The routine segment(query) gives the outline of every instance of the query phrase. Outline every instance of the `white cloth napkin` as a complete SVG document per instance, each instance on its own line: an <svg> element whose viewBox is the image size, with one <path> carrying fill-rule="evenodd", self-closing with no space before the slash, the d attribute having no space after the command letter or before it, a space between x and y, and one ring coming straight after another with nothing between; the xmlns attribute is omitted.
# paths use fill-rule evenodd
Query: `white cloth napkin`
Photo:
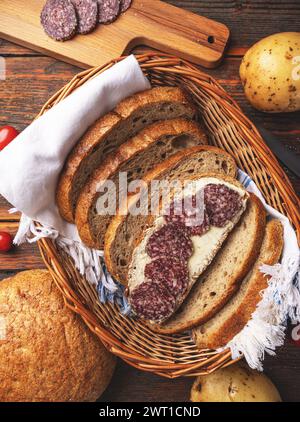
<svg viewBox="0 0 300 422"><path fill-rule="evenodd" d="M55 229L62 235L71 240L80 240L75 225L65 222L60 216L55 201L55 191L58 177L68 154L74 145L93 122L112 109L123 99L133 94L150 88L150 83L143 74L137 61L133 55L115 65L110 69L86 83L31 124L10 144L0 153L0 193L16 208L28 217L45 225Z"/></svg>

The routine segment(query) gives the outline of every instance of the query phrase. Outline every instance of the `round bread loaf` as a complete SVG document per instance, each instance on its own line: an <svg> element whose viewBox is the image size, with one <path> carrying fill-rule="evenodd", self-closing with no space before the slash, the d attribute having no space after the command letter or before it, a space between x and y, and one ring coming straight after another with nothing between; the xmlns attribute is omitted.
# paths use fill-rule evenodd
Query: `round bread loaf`
<svg viewBox="0 0 300 422"><path fill-rule="evenodd" d="M62 296L47 270L35 270L22 272L13 277L0 282L0 401L94 401L103 393L110 381L115 367L115 359L89 330L80 318L65 306Z"/></svg>

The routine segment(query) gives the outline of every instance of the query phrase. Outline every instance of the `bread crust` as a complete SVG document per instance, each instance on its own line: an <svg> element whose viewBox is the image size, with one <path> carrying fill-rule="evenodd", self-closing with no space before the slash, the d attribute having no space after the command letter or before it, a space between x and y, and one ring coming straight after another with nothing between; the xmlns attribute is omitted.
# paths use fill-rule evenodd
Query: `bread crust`
<svg viewBox="0 0 300 422"><path fill-rule="evenodd" d="M251 281L246 293L236 312L224 321L217 333L212 334L210 340L203 342L200 337L197 337L197 333L194 331L193 335L199 348L203 347L213 349L224 346L236 335L239 333L251 318L251 316L255 310L257 305L261 299L261 292L268 287L268 283L269 277L265 276L258 268L263 264L274 265L279 261L283 247L283 226L279 220L272 220L267 224L265 238L268 258L259 256L252 274L250 275Z"/></svg>
<svg viewBox="0 0 300 422"><path fill-rule="evenodd" d="M84 166L85 159L96 150L112 130L116 128L133 113L142 107L152 103L156 104L160 102L173 102L183 104L190 108L195 115L196 112L195 107L186 94L180 88L166 87L156 87L156 88L138 93L124 100L112 111L97 120L87 131L71 151L66 161L59 178L56 193L56 200L59 211L62 217L69 222L74 222L73 196L74 184Z"/></svg>
<svg viewBox="0 0 300 422"><path fill-rule="evenodd" d="M120 146L115 152L108 156L104 163L93 172L80 194L76 207L75 222L82 240L87 246L96 249L103 249L104 245L104 239L96 238L93 233L90 221L90 214L99 195L97 191L100 181L108 180L118 171L119 167L135 156L142 153L165 136L171 135L172 136L189 135L201 143L206 144L207 140L206 134L196 122L181 118L163 121L160 121L145 128L134 137Z"/></svg>
<svg viewBox="0 0 300 422"><path fill-rule="evenodd" d="M56 202L60 213L63 218L70 223L74 222L71 197L73 181L79 169L82 162L111 130L114 127L120 123L121 117L114 112L110 112L96 121L96 123L90 127L80 140L71 151L65 163L62 171L60 175L56 191Z"/></svg>
<svg viewBox="0 0 300 422"><path fill-rule="evenodd" d="M219 180L223 180L242 189L244 189L241 183L235 179L230 176L218 173L209 173L202 173L198 175L194 175L188 179L191 181L206 177L218 178ZM140 235L136 237L132 245L133 250L141 241L144 236L144 231L141 231ZM152 214L146 217L147 221L146 226L148 229L152 224L155 218ZM128 284L128 279L127 275L123 278L118 274L117 280L123 284L127 286ZM133 195L135 196L130 197L128 203L128 210L130 207L138 197L138 195ZM123 224L124 220L118 220L119 224ZM109 261L110 265L113 262L110 256ZM111 251L112 251L114 245L110 245ZM107 264L106 262L107 268L109 268ZM125 220L126 222L126 215ZM245 192L246 195L246 189ZM105 257L106 259L106 254Z"/></svg>
<svg viewBox="0 0 300 422"><path fill-rule="evenodd" d="M31 270L18 273L13 277L0 282L0 316L4 318L6 323L6 338L0 341L0 401L11 402L30 401L96 401L106 388L113 374L116 361L114 356L108 352L99 340L88 328L79 316L66 307L63 297L56 285L49 272L45 270Z"/></svg>
<svg viewBox="0 0 300 422"><path fill-rule="evenodd" d="M209 173L193 174L192 177L189 177L189 181L199 180L203 178L214 178L222 182L222 181L226 182L243 190L247 201L249 200L249 194L241 183L237 180L227 175L222 175L218 173L211 172ZM177 297L176 308L173 313L177 311L188 296L196 281L190 278L187 288L184 293ZM222 247L227 238L230 234L234 227L228 230L219 241L218 245L214 249L210 251L211 255L211 261L205 269L207 269L218 252ZM141 236L135 240L135 244L133 249L139 245L144 237L145 233L142 232ZM131 290L131 285L129 277L129 274L127 274L126 280L126 284ZM236 225L245 211L246 206L240 214L235 222ZM149 222L148 226L150 227L153 220L153 216L148 216ZM147 326L151 326L151 321L146 321ZM130 265L132 265L133 256L132 256ZM137 265L137 261L133 266L135 267ZM198 277L202 275L198 273Z"/></svg>
<svg viewBox="0 0 300 422"><path fill-rule="evenodd" d="M209 151L223 154L231 165L233 171L232 178L236 176L237 172L236 162L230 154L216 147L207 145L205 146L199 146L193 147L180 151L158 165L151 171L144 176L143 180L148 184L154 179L161 177L171 169L180 164L181 161L187 159L187 158L203 151ZM114 240L120 227L126 223L127 216L125 210L121 207L117 215L113 217L107 230L105 235L104 248L104 253L106 265L108 270L113 277L121 283L126 285L126 280L122 279L118 273L113 261L114 249ZM128 201L128 209L136 200L136 196L132 195Z"/></svg>
<svg viewBox="0 0 300 422"><path fill-rule="evenodd" d="M179 165L181 160L193 155L198 152L205 151L209 151L218 153L222 153L231 164L232 169L234 169L234 175L232 172L231 177L235 178L237 174L237 168L236 163L234 159L230 154L223 150L217 147L209 145L203 146L195 146L177 153L178 154L173 155L166 160L156 166L153 170L149 172L144 176L143 180L147 183L156 178L161 177L164 173L169 171L169 169Z"/></svg>
<svg viewBox="0 0 300 422"><path fill-rule="evenodd" d="M178 322L176 326L169 326L170 320L163 324L148 325L156 332L166 334L176 334L205 323L213 317L219 310L223 308L238 289L241 283L253 266L259 254L265 232L266 220L266 212L261 202L257 196L252 193L250 193L248 204L251 202L255 208L255 232L251 244L248 245L249 248L246 254L243 258L244 260L243 264L239 267L238 271L230 281L230 284L213 308L209 308L206 312L202 310L200 315L194 315L194 317L184 321ZM182 305L183 308L188 305L189 296ZM208 271L214 266L214 260L208 269ZM226 242L230 242L231 236L230 234ZM240 222L240 224L243 224L243 216ZM201 283L201 276L197 283ZM226 248L226 244L222 246ZM181 313L179 309L179 317ZM193 288L196 289L197 285Z"/></svg>

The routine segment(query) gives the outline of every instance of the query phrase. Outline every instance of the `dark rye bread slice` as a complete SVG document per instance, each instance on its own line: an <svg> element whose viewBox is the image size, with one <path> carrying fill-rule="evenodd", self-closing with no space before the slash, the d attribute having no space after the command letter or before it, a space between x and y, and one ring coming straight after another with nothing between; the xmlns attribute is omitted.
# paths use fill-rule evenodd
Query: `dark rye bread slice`
<svg viewBox="0 0 300 422"><path fill-rule="evenodd" d="M261 202L254 194L250 194L246 211L242 216L238 224L233 231L228 237L225 243L204 274L200 277L187 298L174 316L164 323L159 325L151 325L153 330L161 333L172 334L181 332L204 323L214 316L230 299L240 286L241 283L253 266L259 254L265 230L266 220L266 213Z"/></svg>
<svg viewBox="0 0 300 422"><path fill-rule="evenodd" d="M279 220L272 220L267 223L266 230L259 256L252 270L243 281L239 290L226 306L209 321L193 330L193 337L198 347L203 348L216 349L226 345L236 335L241 331L250 319L261 299L261 293L268 285L268 277L263 274L260 270L261 264L274 265L279 261L283 247L283 227Z"/></svg>
<svg viewBox="0 0 300 422"><path fill-rule="evenodd" d="M166 120L181 117L192 119L196 117L196 110L191 100L180 88L170 87L157 87L134 95L124 100L111 112L98 119L87 131L70 153L59 178L56 195L56 200L61 216L66 220L70 222L74 222L76 204L81 190L91 174L105 159L109 154L115 150L124 142L135 135L145 127L159 120Z"/></svg>
<svg viewBox="0 0 300 422"><path fill-rule="evenodd" d="M75 222L82 240L87 246L96 249L103 249L105 233L113 215L109 214L105 215L105 210L96 205L98 200L107 196L107 192L100 193L99 187L101 183L108 180L113 183L117 194L119 191L119 174L127 172L127 183L141 178L158 164L180 150L193 146L207 144L207 139L206 135L200 126L196 122L186 119L180 118L157 122L145 128L134 137L120 146L115 152L108 156L104 163L92 173L88 181L82 190L77 203L75 217ZM117 205L119 202L119 195L117 195ZM126 195L127 191L122 193Z"/></svg>
<svg viewBox="0 0 300 422"><path fill-rule="evenodd" d="M149 186L152 180L166 180L170 182L179 179L187 179L205 173L213 173L235 177L237 169L234 159L226 152L218 148L210 146L200 146L186 149L177 153L161 163L157 166L144 177L144 180ZM106 264L109 271L117 280L124 284L127 284L127 278L128 266L130 262L136 239L140 238L142 234L147 227L149 221L148 216L139 215L135 216L126 213L121 207L118 214L114 216L106 232L104 252ZM128 202L128 208L137 201L137 196L133 195Z"/></svg>

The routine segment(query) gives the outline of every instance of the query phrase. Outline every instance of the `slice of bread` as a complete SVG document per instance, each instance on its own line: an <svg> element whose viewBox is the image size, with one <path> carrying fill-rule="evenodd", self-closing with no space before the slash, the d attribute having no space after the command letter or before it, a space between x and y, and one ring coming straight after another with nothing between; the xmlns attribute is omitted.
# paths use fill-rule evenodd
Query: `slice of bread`
<svg viewBox="0 0 300 422"><path fill-rule="evenodd" d="M186 149L177 153L161 163L157 166L144 177L144 180L149 186L152 180L162 180L173 181L182 178L187 178L209 172L228 175L232 177L236 177L237 168L234 160L231 155L218 148L209 146L200 146ZM104 250L106 263L108 270L113 276L113 277L125 285L127 282L127 277L128 267L132 254L135 240L139 238L149 223L148 217L143 215L133 216L121 207L118 214L113 218L106 232L105 239L105 246ZM134 195L128 199L128 209L138 201L138 195Z"/></svg>
<svg viewBox="0 0 300 422"><path fill-rule="evenodd" d="M225 185L239 194L241 201L241 207L230 221L229 219L223 227L210 226L209 230L203 234L199 235L192 235L191 239L193 247L193 252L187 263L188 273L188 284L186 289L180 294L176 295L175 301L176 305L174 311L181 305L196 282L199 276L201 276L208 267L222 246L228 236L240 219L246 208L249 195L243 186L235 179L228 176L211 174L205 174L188 179L192 181L186 185L184 195L189 195L190 190L189 186L195 183L193 191L197 192L211 184L218 184ZM151 262L151 258L147 253L147 244L151 236L167 223L163 216L153 217L149 217L151 226L145 230L140 239L137 240L128 269L127 281L129 292L129 302L131 302L131 295L136 288L147 281L144 274L146 265ZM161 317L157 322L162 323L167 317ZM151 323L155 322L147 320Z"/></svg>
<svg viewBox="0 0 300 422"><path fill-rule="evenodd" d="M116 198L118 204L119 200L119 175L127 173L127 183L138 179L142 179L146 173L158 164L180 150L193 146L207 144L207 139L206 135L200 126L196 122L186 119L181 118L157 122L145 128L134 137L120 146L115 152L108 157L102 165L95 170L82 190L78 200L76 208L75 221L82 241L88 246L95 249L103 249L105 233L113 215L106 214L103 208L103 204L99 205L101 199L107 196L106 190L99 190L102 183L108 180L114 184L117 198Z"/></svg>
<svg viewBox="0 0 300 422"><path fill-rule="evenodd" d="M57 204L62 217L70 222L74 222L76 202L83 186L84 186L90 175L105 159L111 152L115 150L125 141L135 135L146 126L156 121L184 117L192 120L196 115L196 110L189 97L180 88L172 87L158 87L136 94L124 100L111 112L98 119L87 131L70 153L66 161L58 182L56 197Z"/></svg>
<svg viewBox="0 0 300 422"><path fill-rule="evenodd" d="M159 325L151 326L154 330L161 333L172 334L184 331L188 329L204 323L213 317L230 299L240 286L244 278L253 266L259 254L265 230L266 220L266 213L261 202L254 194L250 194L250 196L247 207L238 224L228 237L225 243L211 264L205 272L197 281L187 298L174 316L164 323Z"/></svg>
<svg viewBox="0 0 300 422"><path fill-rule="evenodd" d="M261 293L268 285L268 277L263 274L260 270L261 264L274 265L279 261L283 247L283 228L279 220L272 220L267 223L266 230L259 256L252 270L243 281L239 290L235 295L220 312L205 324L194 329L193 336L198 347L203 348L216 349L225 345L236 335L240 332L250 319L258 304L261 299Z"/></svg>

